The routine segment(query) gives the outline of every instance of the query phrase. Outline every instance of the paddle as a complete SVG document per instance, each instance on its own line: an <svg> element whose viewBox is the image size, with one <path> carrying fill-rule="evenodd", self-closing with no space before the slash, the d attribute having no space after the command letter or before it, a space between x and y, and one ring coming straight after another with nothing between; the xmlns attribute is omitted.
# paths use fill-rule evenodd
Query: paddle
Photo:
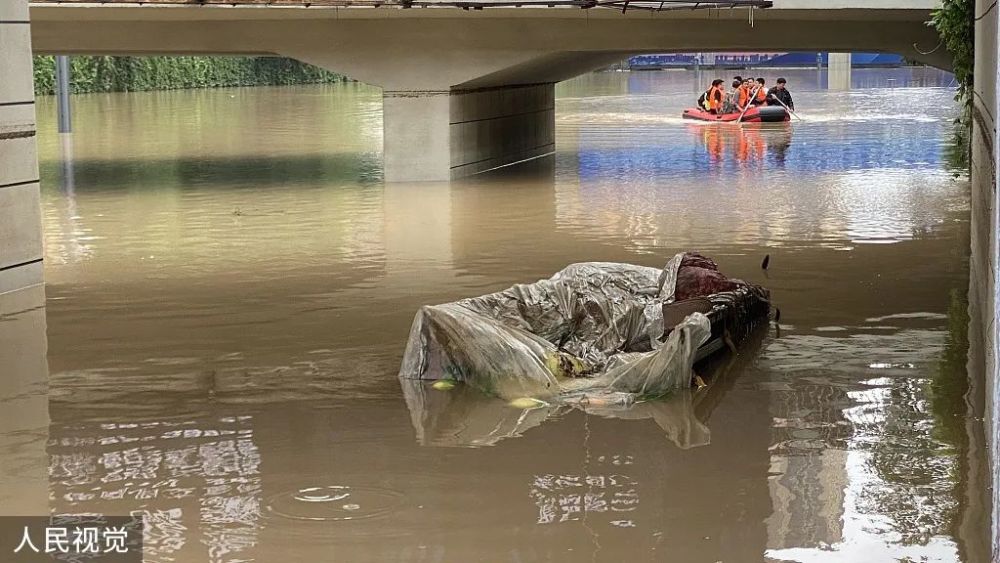
<svg viewBox="0 0 1000 563"><path fill-rule="evenodd" d="M804 121L804 119L802 118L797 114L790 108L780 100L776 97L772 98L787 111L792 115L793 115L800 120Z"/></svg>
<svg viewBox="0 0 1000 563"><path fill-rule="evenodd" d="M747 110L753 105L752 102L755 98L761 87L759 86L752 91L750 96L748 97L746 106L745 106L740 115L736 121L737 123L741 122Z"/></svg>

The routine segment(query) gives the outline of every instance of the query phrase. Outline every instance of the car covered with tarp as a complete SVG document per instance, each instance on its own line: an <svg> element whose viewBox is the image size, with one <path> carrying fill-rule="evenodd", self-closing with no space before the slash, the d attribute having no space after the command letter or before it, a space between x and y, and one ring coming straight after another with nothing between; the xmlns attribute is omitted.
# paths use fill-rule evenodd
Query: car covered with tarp
<svg viewBox="0 0 1000 563"><path fill-rule="evenodd" d="M693 363L724 347L734 347L770 309L769 293L764 288L722 275L714 261L696 253L678 253L661 269L624 263L590 262L570 265L550 278L529 284L519 284L499 292L421 308L414 319L399 374L401 378L452 382L473 387L484 393L507 400L533 399L543 403L629 404L669 394L671 390L692 386Z"/></svg>

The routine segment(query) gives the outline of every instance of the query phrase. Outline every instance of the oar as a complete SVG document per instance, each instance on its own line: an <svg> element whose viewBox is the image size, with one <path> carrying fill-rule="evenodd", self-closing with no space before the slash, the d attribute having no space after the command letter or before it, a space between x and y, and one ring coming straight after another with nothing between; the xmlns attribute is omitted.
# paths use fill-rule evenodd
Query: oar
<svg viewBox="0 0 1000 563"><path fill-rule="evenodd" d="M776 97L772 98L787 111L792 115L793 115L800 120L804 121L804 119L802 118L780 100Z"/></svg>
<svg viewBox="0 0 1000 563"><path fill-rule="evenodd" d="M742 111L736 122L740 123L746 112L752 105L752 101L756 98L756 96L760 89L760 85L754 89L749 97L748 97L746 105Z"/></svg>

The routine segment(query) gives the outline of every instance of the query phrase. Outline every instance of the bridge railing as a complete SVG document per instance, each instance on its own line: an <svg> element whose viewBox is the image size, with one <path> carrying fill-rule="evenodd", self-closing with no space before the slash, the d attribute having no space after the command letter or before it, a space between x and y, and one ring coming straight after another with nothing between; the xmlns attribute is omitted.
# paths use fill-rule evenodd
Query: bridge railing
<svg viewBox="0 0 1000 563"><path fill-rule="evenodd" d="M366 8L458 8L466 10L480 10L490 8L518 8L525 7L544 8L567 7L584 9L599 8L620 10L624 12L630 10L661 11L752 8L769 8L774 3L770 0L731 0L709 1L674 0L31 0L31 4L63 5L74 4L103 5L160 5L213 6L311 7Z"/></svg>

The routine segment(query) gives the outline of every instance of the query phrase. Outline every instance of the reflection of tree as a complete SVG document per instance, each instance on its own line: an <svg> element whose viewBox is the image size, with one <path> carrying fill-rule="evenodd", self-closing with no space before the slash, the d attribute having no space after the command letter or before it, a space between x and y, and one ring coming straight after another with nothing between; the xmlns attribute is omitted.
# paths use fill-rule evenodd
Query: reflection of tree
<svg viewBox="0 0 1000 563"><path fill-rule="evenodd" d="M990 551L988 501L984 484L989 479L985 430L980 420L985 409L984 398L981 394L985 381L977 381L975 386L971 384L975 373L968 370L970 317L967 288L952 289L948 317L948 332L938 369L929 385L934 426L933 434L936 439L951 446L955 452L956 506L952 516L952 534L957 540L963 561L986 560Z"/></svg>
<svg viewBox="0 0 1000 563"><path fill-rule="evenodd" d="M951 138L944 148L945 163L950 171L957 176L969 173L971 164L971 127L970 122L971 116L967 108L955 122Z"/></svg>
<svg viewBox="0 0 1000 563"><path fill-rule="evenodd" d="M965 432L963 417L966 413L965 396L969 388L966 366L969 343L968 338L968 328L969 320L967 291L955 289L951 291L948 315L948 332L943 353L936 372L929 385L931 396L931 411L934 417L934 437L960 451L968 446L968 437Z"/></svg>

